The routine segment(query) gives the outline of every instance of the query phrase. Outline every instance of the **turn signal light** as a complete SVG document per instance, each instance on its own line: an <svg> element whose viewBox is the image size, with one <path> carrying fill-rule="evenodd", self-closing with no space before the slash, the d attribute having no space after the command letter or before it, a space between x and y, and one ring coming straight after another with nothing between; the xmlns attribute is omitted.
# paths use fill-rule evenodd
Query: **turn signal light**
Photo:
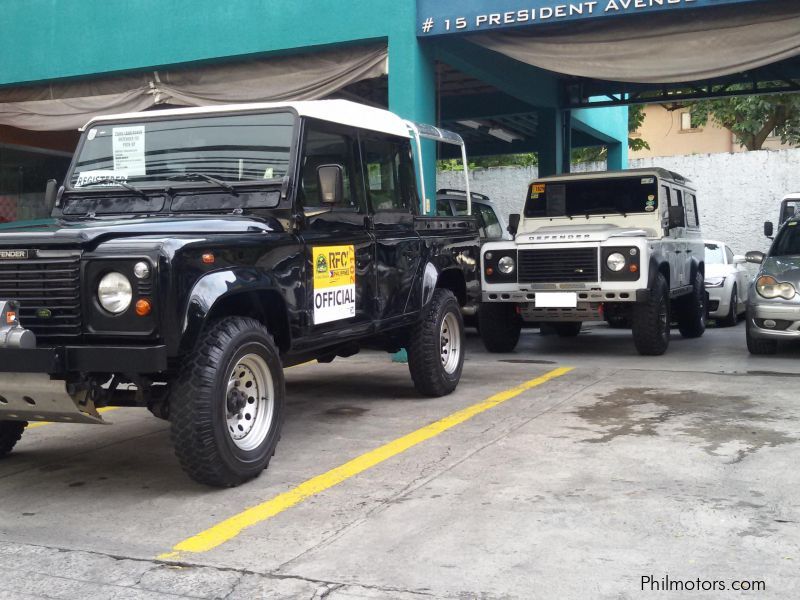
<svg viewBox="0 0 800 600"><path fill-rule="evenodd" d="M152 306L150 301L146 299L141 299L136 302L135 311L138 316L142 317L146 316L150 314L152 310Z"/></svg>
<svg viewBox="0 0 800 600"><path fill-rule="evenodd" d="M494 271L492 267L487 267L486 270L486 275L490 275L489 276L493 275Z"/></svg>
<svg viewBox="0 0 800 600"><path fill-rule="evenodd" d="M630 272L634 273L638 272L638 266L635 264L631 264L629 268L630 270Z"/></svg>
<svg viewBox="0 0 800 600"><path fill-rule="evenodd" d="M214 264L215 260L215 255L212 253L204 253L202 256L202 262L205 264Z"/></svg>
<svg viewBox="0 0 800 600"><path fill-rule="evenodd" d="M17 317L15 312L9 311L6 314L6 319L7 325L13 325L16 323Z"/></svg>

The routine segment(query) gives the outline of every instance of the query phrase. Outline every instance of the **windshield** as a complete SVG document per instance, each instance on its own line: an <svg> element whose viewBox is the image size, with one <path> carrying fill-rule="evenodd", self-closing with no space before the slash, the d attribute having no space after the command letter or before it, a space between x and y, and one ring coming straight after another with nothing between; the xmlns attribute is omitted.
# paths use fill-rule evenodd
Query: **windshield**
<svg viewBox="0 0 800 600"><path fill-rule="evenodd" d="M529 187L525 207L525 218L615 214L646 213L653 212L657 209L658 190L655 176L638 176L634 177L604 178L556 182L550 183L534 182Z"/></svg>
<svg viewBox="0 0 800 600"><path fill-rule="evenodd" d="M195 117L95 125L86 132L80 152L67 181L73 189L122 188L114 181L121 181L140 188L156 187L161 189L188 181L195 185L215 187L209 177L228 183L253 183L279 179L287 174L295 117L289 113L269 113Z"/></svg>
<svg viewBox="0 0 800 600"><path fill-rule="evenodd" d="M800 255L800 222L796 221L790 221L780 230L770 251L770 256L795 256Z"/></svg>
<svg viewBox="0 0 800 600"><path fill-rule="evenodd" d="M705 264L725 264L724 251L721 245L717 244L705 243Z"/></svg>

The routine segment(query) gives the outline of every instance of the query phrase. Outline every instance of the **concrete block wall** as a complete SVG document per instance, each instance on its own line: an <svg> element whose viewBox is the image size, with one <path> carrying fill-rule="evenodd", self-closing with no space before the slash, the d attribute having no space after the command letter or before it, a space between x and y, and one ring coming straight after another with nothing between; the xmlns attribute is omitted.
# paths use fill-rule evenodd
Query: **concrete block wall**
<svg viewBox="0 0 800 600"><path fill-rule="evenodd" d="M777 221L779 201L787 193L800 191L800 148L791 150L691 155L639 159L630 161L629 168L662 167L677 172L691 180L698 191L698 201L702 227L706 238L728 242L736 253L743 253L748 250L766 250L769 242L763 236L763 220ZM537 177L537 167L500 167L487 169L478 169L471 173L471 185L474 191L485 194L493 199L504 215L521 211L528 183ZM438 175L437 187L463 188L463 174L454 172L443 172ZM605 171L605 163L591 163L574 166L573 171Z"/></svg>

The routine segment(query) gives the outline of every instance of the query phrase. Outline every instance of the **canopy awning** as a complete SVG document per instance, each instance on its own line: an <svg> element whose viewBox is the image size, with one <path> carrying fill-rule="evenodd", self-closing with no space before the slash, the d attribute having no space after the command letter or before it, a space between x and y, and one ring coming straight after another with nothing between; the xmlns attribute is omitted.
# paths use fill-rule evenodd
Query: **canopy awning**
<svg viewBox="0 0 800 600"><path fill-rule="evenodd" d="M613 19L590 20L566 24L508 30L471 36L470 41L525 63L562 74L609 81L640 83L664 83L700 81L752 70L800 55L800 0L770 0L765 2L697 9Z"/></svg>
<svg viewBox="0 0 800 600"><path fill-rule="evenodd" d="M310 100L323 98L355 82L387 74L387 49L385 45L359 46L317 53L247 60L240 62L199 66L194 68L171 69L39 86L0 89L0 124L31 130L74 130L84 125L91 116L140 111L161 104L196 106L251 102L277 102L291 100Z"/></svg>

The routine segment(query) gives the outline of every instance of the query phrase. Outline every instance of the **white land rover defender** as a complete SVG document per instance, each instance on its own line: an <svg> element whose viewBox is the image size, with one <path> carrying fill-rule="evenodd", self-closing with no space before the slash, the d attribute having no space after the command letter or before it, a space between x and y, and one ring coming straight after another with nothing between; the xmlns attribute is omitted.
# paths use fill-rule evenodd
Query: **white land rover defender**
<svg viewBox="0 0 800 600"><path fill-rule="evenodd" d="M704 287L704 246L699 224L695 191L681 175L659 168L555 176L534 180L528 188L523 215L511 215L509 229L515 240L490 242L482 246L482 303L479 313L480 334L489 352L510 352L517 345L523 321L549 325L562 337L578 336L583 321L608 321L612 327L631 327L636 348L643 355L662 355L669 345L671 321L676 321L683 337L701 337L706 327L706 295Z"/></svg>

